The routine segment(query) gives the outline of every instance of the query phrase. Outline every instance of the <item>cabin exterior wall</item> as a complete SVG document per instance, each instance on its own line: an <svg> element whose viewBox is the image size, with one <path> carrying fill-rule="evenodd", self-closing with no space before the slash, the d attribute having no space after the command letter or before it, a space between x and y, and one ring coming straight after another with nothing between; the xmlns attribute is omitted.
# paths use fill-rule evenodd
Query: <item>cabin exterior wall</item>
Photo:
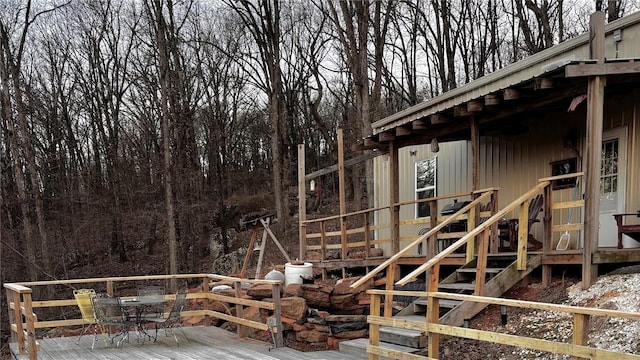
<svg viewBox="0 0 640 360"><path fill-rule="evenodd" d="M560 110L525 119L517 119L521 124L511 128L511 132L497 131L483 133L481 125L480 148L480 188L499 187L499 208L503 207L538 183L538 179L551 176L551 162L574 157L578 158L578 171L584 171L581 161L585 153L586 100L576 111L570 112ZM400 202L415 200L415 162L437 156L437 192L439 196L460 192L470 192L472 185L472 161L470 140L441 143L439 153L432 153L429 144L399 148ZM637 120L639 107L636 100L640 94L640 86L636 91L605 97L604 130L625 127L628 133L625 208L630 212L640 209L640 127ZM388 156L381 156L374 159L375 185L375 207L389 205L389 173ZM411 224L400 226L401 249L416 238L420 229L427 224ZM577 190L570 188L554 192L554 198L558 201L570 201L574 196L581 197L583 192L581 183ZM415 205L401 206L400 220L415 219ZM567 223L569 210L560 210L553 213L553 224ZM374 220L379 226L388 225L390 220L388 211L378 211ZM530 230L539 240L542 235L542 224L536 224ZM376 238L389 239L388 227L377 231ZM575 146L568 146L567 137L573 132L578 133ZM573 211L574 222L582 215L580 211ZM440 201L439 209L446 203L451 201ZM387 255L390 247L382 246ZM519 128L521 133L511 133ZM418 255L415 249L410 254ZM559 238L559 234L554 234L553 238Z"/></svg>

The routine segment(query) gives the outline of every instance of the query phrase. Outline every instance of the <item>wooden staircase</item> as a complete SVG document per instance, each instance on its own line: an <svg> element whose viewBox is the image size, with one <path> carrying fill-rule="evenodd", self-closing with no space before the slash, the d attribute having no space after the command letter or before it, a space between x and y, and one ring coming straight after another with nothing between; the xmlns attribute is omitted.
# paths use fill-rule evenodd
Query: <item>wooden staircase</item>
<svg viewBox="0 0 640 360"><path fill-rule="evenodd" d="M499 297L523 279L541 264L541 255L529 256L526 269L520 271L516 270L517 263L514 256L490 256L486 270L487 276L483 296L494 297ZM456 326L462 326L465 319L470 319L486 308L486 304L443 299L439 301L440 324ZM476 258L456 270L440 282L438 291L468 294L472 294L475 289L474 281L476 277ZM417 349L426 348L427 338L421 331L382 326L380 330L380 341ZM427 298L418 298L394 316L397 320L418 321L424 321L427 308Z"/></svg>

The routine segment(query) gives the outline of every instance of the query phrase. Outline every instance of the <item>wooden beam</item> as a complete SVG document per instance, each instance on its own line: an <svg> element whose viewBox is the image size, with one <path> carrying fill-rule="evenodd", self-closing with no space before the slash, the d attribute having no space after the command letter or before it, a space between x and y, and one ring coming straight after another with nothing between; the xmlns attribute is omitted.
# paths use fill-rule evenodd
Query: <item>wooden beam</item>
<svg viewBox="0 0 640 360"><path fill-rule="evenodd" d="M501 97L499 95L495 94L489 94L485 96L484 99L485 106L492 106L499 105L501 101Z"/></svg>
<svg viewBox="0 0 640 360"><path fill-rule="evenodd" d="M509 89L504 89L504 91L502 93L502 98L505 100L515 100L520 99L520 90L511 88L507 88Z"/></svg>
<svg viewBox="0 0 640 360"><path fill-rule="evenodd" d="M345 220L343 216L346 212L346 197L345 173L344 156L343 135L343 131L340 127L338 130L338 157L339 179L339 212L341 216L340 218L341 238L342 249L341 254L341 259L346 259L347 250L346 243L346 225Z"/></svg>
<svg viewBox="0 0 640 360"><path fill-rule="evenodd" d="M468 102L467 101L466 108L467 112L474 113L482 111L484 108L484 104L482 100L472 100Z"/></svg>
<svg viewBox="0 0 640 360"><path fill-rule="evenodd" d="M506 100L515 100L520 98L520 91L517 89L512 88L508 88L503 90L503 99Z"/></svg>
<svg viewBox="0 0 640 360"><path fill-rule="evenodd" d="M414 130L424 130L428 129L428 121L421 119L417 119L419 120L416 120L411 123L413 131Z"/></svg>
<svg viewBox="0 0 640 360"><path fill-rule="evenodd" d="M587 97L587 116L585 178L585 236L583 252L582 281L582 288L587 290L597 278L597 266L592 263L594 254L598 247L599 227L599 190L601 162L604 94L604 78L597 76L589 79ZM590 56L600 63L604 63L604 13L596 12L591 15L590 22Z"/></svg>
<svg viewBox="0 0 640 360"><path fill-rule="evenodd" d="M597 76L617 75L626 74L636 74L640 73L640 62L632 61L624 63L620 62L600 64L585 64L567 65L565 68L565 77L569 78L574 77Z"/></svg>
<svg viewBox="0 0 640 360"><path fill-rule="evenodd" d="M299 144L298 147L298 208L299 222L298 220L299 228L299 259L304 260L306 257L306 225L303 223L306 219L306 188L305 171L306 173L305 164L305 144ZM253 251L250 247L247 251Z"/></svg>
<svg viewBox="0 0 640 360"><path fill-rule="evenodd" d="M467 104L463 104L461 105L456 105L453 110L454 112L454 117L463 117L471 115L467 108Z"/></svg>
<svg viewBox="0 0 640 360"><path fill-rule="evenodd" d="M371 138L365 138L363 142L365 148L374 148L378 146L380 146L380 144L379 142L374 140Z"/></svg>
<svg viewBox="0 0 640 360"><path fill-rule="evenodd" d="M405 126L400 126L395 128L395 136L406 136L411 135L411 128L409 128Z"/></svg>
<svg viewBox="0 0 640 360"><path fill-rule="evenodd" d="M395 139L395 135L389 132L383 132L378 134L379 140L381 142L385 142L392 141Z"/></svg>
<svg viewBox="0 0 640 360"><path fill-rule="evenodd" d="M389 152L385 150L381 150L379 151L373 151L344 161L345 167L352 166L364 162L377 156L383 155ZM307 181L323 175L325 175L339 170L339 164L335 164L319 170L305 175L305 181Z"/></svg>
<svg viewBox="0 0 640 360"><path fill-rule="evenodd" d="M479 123L477 117L471 117L470 120L471 140L472 160L472 191L479 190L480 166L480 155L479 132Z"/></svg>
<svg viewBox="0 0 640 360"><path fill-rule="evenodd" d="M432 114L430 118L430 122L432 125L439 124L445 124L450 122L450 119L446 116L442 114Z"/></svg>
<svg viewBox="0 0 640 360"><path fill-rule="evenodd" d="M541 77L543 78L538 78L534 79L534 90L541 90L550 89L554 88L554 81L552 78L548 77Z"/></svg>

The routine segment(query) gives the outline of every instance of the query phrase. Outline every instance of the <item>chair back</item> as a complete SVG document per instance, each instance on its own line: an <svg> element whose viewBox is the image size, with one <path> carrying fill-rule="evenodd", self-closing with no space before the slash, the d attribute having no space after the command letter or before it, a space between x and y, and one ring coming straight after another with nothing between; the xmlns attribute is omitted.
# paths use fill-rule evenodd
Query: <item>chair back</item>
<svg viewBox="0 0 640 360"><path fill-rule="evenodd" d="M532 199L529 205L529 214L528 223L529 229L533 223L538 221L537 218L542 210L543 212L543 207L544 199L542 194L538 194L537 196Z"/></svg>
<svg viewBox="0 0 640 360"><path fill-rule="evenodd" d="M124 322L125 316L119 298L115 297L93 297L93 306L95 314L96 320L99 324L104 324L118 322Z"/></svg>
<svg viewBox="0 0 640 360"><path fill-rule="evenodd" d="M160 299L164 298L165 292L165 291L164 287L154 286L152 287L147 287L139 289L137 297L140 299L141 298L145 298Z"/></svg>
<svg viewBox="0 0 640 360"><path fill-rule="evenodd" d="M73 291L75 299L80 310L82 317L83 323L93 323L95 320L95 316L93 306L93 300L96 296L96 293L94 289L78 289Z"/></svg>
<svg viewBox="0 0 640 360"><path fill-rule="evenodd" d="M179 290L176 294L176 298L173 304L169 315L167 319L172 319L179 318L180 314L184 307L187 294L185 290Z"/></svg>

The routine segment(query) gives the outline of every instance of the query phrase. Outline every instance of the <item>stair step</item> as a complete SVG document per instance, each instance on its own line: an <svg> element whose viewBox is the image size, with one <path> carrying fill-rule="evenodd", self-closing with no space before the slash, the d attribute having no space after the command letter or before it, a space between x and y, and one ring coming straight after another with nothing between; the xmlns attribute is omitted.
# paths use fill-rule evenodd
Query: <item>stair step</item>
<svg viewBox="0 0 640 360"><path fill-rule="evenodd" d="M471 290L471 291L475 290L475 284L467 283L449 283L447 284L439 284L439 289L456 290Z"/></svg>
<svg viewBox="0 0 640 360"><path fill-rule="evenodd" d="M456 272L463 273L475 273L477 272L477 268L460 268L456 270ZM485 272L487 273L491 273L496 274L501 272L505 268L486 268Z"/></svg>
<svg viewBox="0 0 640 360"><path fill-rule="evenodd" d="M427 337L421 331L408 329L389 327L380 327L380 341L391 344L417 349L423 348L427 346Z"/></svg>
<svg viewBox="0 0 640 360"><path fill-rule="evenodd" d="M442 308L448 308L450 309L455 307L461 303L462 301L459 300L441 299L439 301L439 306ZM414 303L414 311L417 313L423 313L426 311L427 303L427 299L417 299Z"/></svg>
<svg viewBox="0 0 640 360"><path fill-rule="evenodd" d="M342 353L351 355L355 357L363 359L367 359L368 357L366 350L369 343L369 339L365 338L342 341L339 344L339 351ZM418 349L384 342L380 342L379 346L390 350L399 351L407 353L412 353L418 351ZM382 359L387 359L384 357L379 357Z"/></svg>
<svg viewBox="0 0 640 360"><path fill-rule="evenodd" d="M417 349L426 348L428 336L424 335L422 331L409 329L398 328L387 326L380 326L380 341L383 342L407 347ZM426 320L424 315L410 315L406 316L396 316L393 318L404 320L418 322L425 322Z"/></svg>

